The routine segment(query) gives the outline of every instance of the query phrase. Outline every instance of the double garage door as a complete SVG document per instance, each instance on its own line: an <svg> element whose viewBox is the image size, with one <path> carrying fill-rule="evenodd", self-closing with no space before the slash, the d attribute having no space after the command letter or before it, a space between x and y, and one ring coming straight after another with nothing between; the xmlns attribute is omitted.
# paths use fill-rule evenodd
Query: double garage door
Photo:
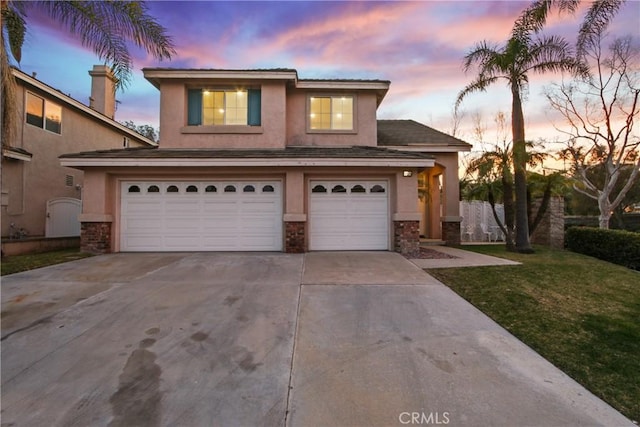
<svg viewBox="0 0 640 427"><path fill-rule="evenodd" d="M122 182L121 187L121 216L120 239L122 251L282 251L282 183L278 181L211 181L207 182Z"/></svg>
<svg viewBox="0 0 640 427"><path fill-rule="evenodd" d="M131 181L121 183L120 247L122 251L283 251L283 187L280 181L248 181L241 181L166 182L148 181ZM389 245L388 185L386 181L310 181L308 192L308 241L310 250L387 250Z"/></svg>

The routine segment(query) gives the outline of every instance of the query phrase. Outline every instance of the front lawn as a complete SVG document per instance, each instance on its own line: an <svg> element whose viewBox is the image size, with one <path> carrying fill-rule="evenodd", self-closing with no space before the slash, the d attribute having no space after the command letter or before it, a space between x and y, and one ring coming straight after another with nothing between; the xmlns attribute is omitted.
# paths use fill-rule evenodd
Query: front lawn
<svg viewBox="0 0 640 427"><path fill-rule="evenodd" d="M80 253L78 249L67 249L63 250L34 254L3 257L0 264L1 275L7 275L42 267L66 262L91 256L90 254Z"/></svg>
<svg viewBox="0 0 640 427"><path fill-rule="evenodd" d="M538 247L535 254L529 255L506 252L504 246L467 246L463 249L523 262L521 266L484 267L428 270L428 272L458 293L570 376L631 419L640 422L640 273L629 269L575 253Z"/></svg>

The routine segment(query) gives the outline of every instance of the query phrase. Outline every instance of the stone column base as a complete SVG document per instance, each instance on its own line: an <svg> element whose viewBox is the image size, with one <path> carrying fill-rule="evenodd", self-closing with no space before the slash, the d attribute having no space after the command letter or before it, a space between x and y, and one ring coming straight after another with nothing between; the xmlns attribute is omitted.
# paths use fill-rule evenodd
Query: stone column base
<svg viewBox="0 0 640 427"><path fill-rule="evenodd" d="M460 221L442 221L442 240L444 240L447 246L457 246L461 245L461 236Z"/></svg>
<svg viewBox="0 0 640 427"><path fill-rule="evenodd" d="M80 246L81 252L85 252L89 253L98 254L110 253L112 251L111 242L111 222L82 222L81 227Z"/></svg>
<svg viewBox="0 0 640 427"><path fill-rule="evenodd" d="M417 256L420 251L419 221L394 221L394 251L395 251L407 256Z"/></svg>
<svg viewBox="0 0 640 427"><path fill-rule="evenodd" d="M305 238L306 222L293 221L289 222L285 222L285 253L305 253Z"/></svg>

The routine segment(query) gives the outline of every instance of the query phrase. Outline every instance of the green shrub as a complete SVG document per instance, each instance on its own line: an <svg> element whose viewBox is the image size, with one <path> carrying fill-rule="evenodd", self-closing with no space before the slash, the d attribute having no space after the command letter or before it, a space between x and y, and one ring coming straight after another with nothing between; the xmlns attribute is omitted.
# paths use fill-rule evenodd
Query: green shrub
<svg viewBox="0 0 640 427"><path fill-rule="evenodd" d="M565 240L567 248L572 251L624 266L636 270L640 270L640 234L627 231L595 228L587 227L570 227L566 233Z"/></svg>

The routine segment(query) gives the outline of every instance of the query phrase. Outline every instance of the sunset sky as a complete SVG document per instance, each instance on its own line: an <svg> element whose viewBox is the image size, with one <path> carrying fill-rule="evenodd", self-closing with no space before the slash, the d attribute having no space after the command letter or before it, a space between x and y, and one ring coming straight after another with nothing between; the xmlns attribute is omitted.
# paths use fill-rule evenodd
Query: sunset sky
<svg viewBox="0 0 640 427"><path fill-rule="evenodd" d="M462 72L462 59L475 42L483 39L500 44L507 39L515 19L530 2L500 1L280 2L148 1L150 14L158 19L174 39L177 54L172 61L160 62L133 48L135 77L126 91L117 93L119 104L115 119L158 126L159 91L143 78L141 69L146 67L207 68L241 69L256 68L295 68L300 78L354 78L391 80L391 88L378 111L378 117L386 119L413 119L446 132L452 131L452 113L456 95L475 75ZM91 51L82 47L76 39L47 18L31 14L20 68L27 73L37 72L37 78L86 104L90 94L90 77L87 72L99 61ZM471 116L480 112L487 126L486 139L494 138L493 119L498 111L510 113L510 99L506 85L500 83L484 94L473 94L462 104L465 115L459 137L474 143ZM553 139L556 134L541 90L551 80L559 81L560 76L533 77L525 106L528 139ZM640 18L640 1L629 0L610 27L611 34L639 36ZM564 36L573 44L584 9L576 15L553 16L545 33Z"/></svg>

